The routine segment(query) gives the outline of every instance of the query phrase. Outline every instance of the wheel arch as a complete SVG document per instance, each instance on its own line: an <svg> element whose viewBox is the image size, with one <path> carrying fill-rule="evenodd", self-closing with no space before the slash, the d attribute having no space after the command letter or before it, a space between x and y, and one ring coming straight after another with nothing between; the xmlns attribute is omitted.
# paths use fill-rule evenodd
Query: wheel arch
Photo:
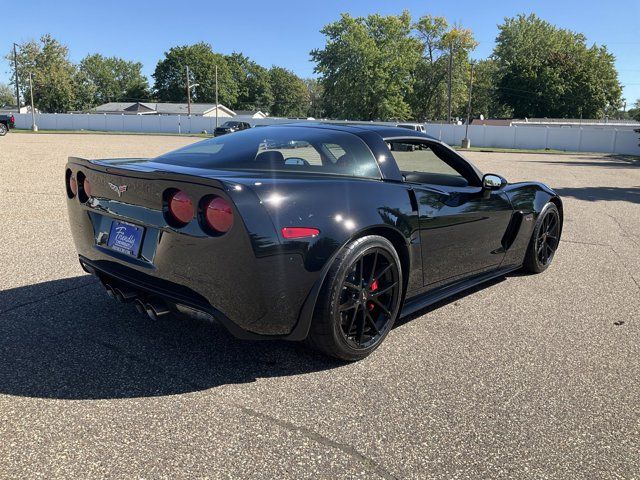
<svg viewBox="0 0 640 480"><path fill-rule="evenodd" d="M548 200L552 203L557 207L559 213L560 219L560 230L559 235L561 236L562 234L564 218L563 205L561 199L556 195L557 196L553 196Z"/></svg>
<svg viewBox="0 0 640 480"><path fill-rule="evenodd" d="M409 278L410 266L410 256L406 238L400 232L389 226L373 226L360 231L350 239L348 243L359 238L370 235L378 235L390 241L395 249L397 253L401 263L403 287L402 292L402 305L407 288Z"/></svg>
<svg viewBox="0 0 640 480"><path fill-rule="evenodd" d="M314 310L315 310L321 288L325 281L328 271L338 254L345 246L358 239L370 235L378 235L390 241L397 253L401 263L403 287L400 307L400 311L404 303L409 276L410 262L408 243L403 234L399 231L390 226L378 225L364 228L355 233L344 242L335 251L331 257L326 263L316 283L308 295L304 303L299 316L298 321L291 333L285 339L297 341L304 340L307 336L310 328Z"/></svg>

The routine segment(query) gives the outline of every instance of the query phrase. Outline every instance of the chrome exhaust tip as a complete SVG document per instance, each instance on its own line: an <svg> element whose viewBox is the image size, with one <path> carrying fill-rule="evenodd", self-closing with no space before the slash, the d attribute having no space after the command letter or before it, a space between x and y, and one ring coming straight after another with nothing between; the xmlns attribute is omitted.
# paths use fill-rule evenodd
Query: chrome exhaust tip
<svg viewBox="0 0 640 480"><path fill-rule="evenodd" d="M106 293L113 299L116 299L116 294L113 288L110 284L105 284Z"/></svg>
<svg viewBox="0 0 640 480"><path fill-rule="evenodd" d="M134 303L134 305L138 313L146 315L146 308L145 304L141 299L137 298Z"/></svg>
<svg viewBox="0 0 640 480"><path fill-rule="evenodd" d="M158 320L159 317L169 314L170 312L169 308L167 308L165 304L160 302L150 301L144 305L146 313L151 320Z"/></svg>
<svg viewBox="0 0 640 480"><path fill-rule="evenodd" d="M115 298L122 303L126 303L134 300L139 295L135 291L127 289L114 288L113 290L115 295Z"/></svg>

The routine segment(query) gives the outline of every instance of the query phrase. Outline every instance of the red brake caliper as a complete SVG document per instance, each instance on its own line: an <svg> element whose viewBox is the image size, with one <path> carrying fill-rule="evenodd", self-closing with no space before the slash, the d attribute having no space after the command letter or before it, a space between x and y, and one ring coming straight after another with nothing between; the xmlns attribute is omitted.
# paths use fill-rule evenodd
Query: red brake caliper
<svg viewBox="0 0 640 480"><path fill-rule="evenodd" d="M375 292L378 288L378 283L376 279L372 284L371 283L370 290L371 292ZM367 303L367 307L371 312L375 307L375 306L373 302L369 302Z"/></svg>

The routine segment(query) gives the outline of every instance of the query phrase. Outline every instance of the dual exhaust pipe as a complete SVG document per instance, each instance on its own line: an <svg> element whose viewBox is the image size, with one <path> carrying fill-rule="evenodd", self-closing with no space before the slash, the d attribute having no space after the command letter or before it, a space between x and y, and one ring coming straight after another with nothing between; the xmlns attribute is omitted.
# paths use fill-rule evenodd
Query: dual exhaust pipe
<svg viewBox="0 0 640 480"><path fill-rule="evenodd" d="M163 301L151 299L143 299L135 290L113 286L113 285L106 283L104 285L109 296L114 299L122 303L128 303L133 301L136 310L142 314L146 314L151 320L157 320L161 317L170 313L169 309Z"/></svg>

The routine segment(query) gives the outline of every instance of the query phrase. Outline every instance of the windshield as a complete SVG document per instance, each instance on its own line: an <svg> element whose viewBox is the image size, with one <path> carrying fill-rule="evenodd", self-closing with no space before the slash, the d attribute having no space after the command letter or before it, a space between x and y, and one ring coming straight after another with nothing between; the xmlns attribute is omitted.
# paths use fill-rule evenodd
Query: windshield
<svg viewBox="0 0 640 480"><path fill-rule="evenodd" d="M240 125L240 122L227 121L221 126L224 127L235 127Z"/></svg>
<svg viewBox="0 0 640 480"><path fill-rule="evenodd" d="M369 178L380 178L380 173L374 157L367 145L356 135L335 130L305 127L282 127L278 126L244 130L231 135L212 138L163 155L155 160L160 163L225 170L267 171L274 172L327 174L328 175L344 175Z"/></svg>

